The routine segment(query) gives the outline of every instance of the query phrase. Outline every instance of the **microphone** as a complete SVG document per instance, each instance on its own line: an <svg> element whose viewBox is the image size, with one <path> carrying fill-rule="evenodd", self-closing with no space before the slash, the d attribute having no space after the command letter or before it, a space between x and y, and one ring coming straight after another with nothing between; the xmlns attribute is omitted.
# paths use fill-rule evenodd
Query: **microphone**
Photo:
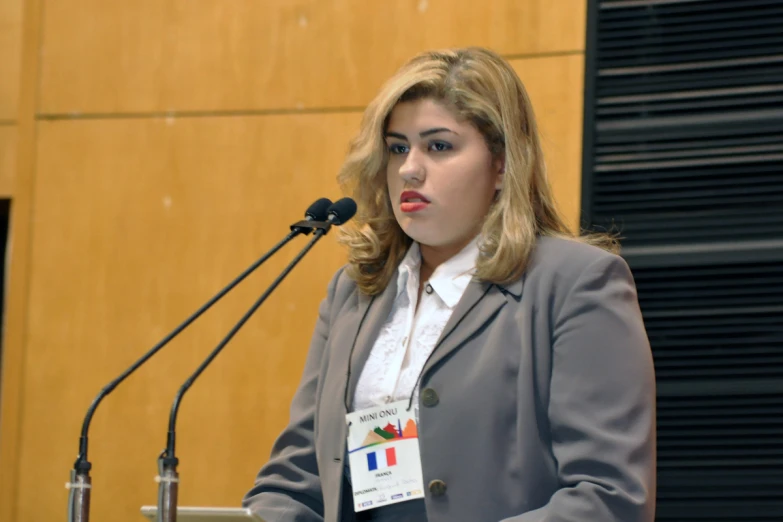
<svg viewBox="0 0 783 522"><path fill-rule="evenodd" d="M65 484L69 492L68 522L88 522L91 491L90 463L87 458L88 446L88 433L92 418L98 406L117 386L191 324L287 243L300 234L307 235L329 219L329 210L334 206L328 198L321 198L310 205L305 213L305 219L291 226L291 232L271 249L171 332L120 375L101 390L88 409L82 425L78 456L70 475L70 482Z"/></svg>
<svg viewBox="0 0 783 522"><path fill-rule="evenodd" d="M353 199L347 197L339 200L327 208L327 221L335 225L341 225L351 219L355 214L357 210L357 205Z"/></svg>
<svg viewBox="0 0 783 522"><path fill-rule="evenodd" d="M307 235L314 229L314 222L322 222L328 219L328 212L333 204L328 198L320 198L308 207L305 213L305 220L291 225L292 232L296 232Z"/></svg>
<svg viewBox="0 0 783 522"><path fill-rule="evenodd" d="M354 200L346 197L339 200L333 204L327 200L328 203L323 210L326 217L319 222L313 223L308 216L304 221L297 222L291 225L292 230L303 228L308 229L308 234L310 229L324 229L327 233L332 225L340 225L352 218L356 214L357 207Z"/></svg>
<svg viewBox="0 0 783 522"><path fill-rule="evenodd" d="M214 360L252 315L278 286L282 281L320 239L329 232L332 226L342 225L355 215L357 208L356 203L350 198L343 198L328 207L326 220L322 222L313 222L314 236L242 317L224 338L180 388L173 402L170 415L166 447L158 458L158 475L155 480L159 483L157 522L177 522L177 503L179 479L177 468L179 461L175 455L176 437L176 424L179 407L185 394L207 367Z"/></svg>

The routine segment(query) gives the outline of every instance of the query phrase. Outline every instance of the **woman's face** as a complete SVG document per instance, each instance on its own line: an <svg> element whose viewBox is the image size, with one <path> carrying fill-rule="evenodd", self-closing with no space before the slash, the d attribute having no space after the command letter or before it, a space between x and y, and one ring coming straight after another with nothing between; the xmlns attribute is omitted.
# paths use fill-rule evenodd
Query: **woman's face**
<svg viewBox="0 0 783 522"><path fill-rule="evenodd" d="M391 113L385 137L389 152L387 171L387 184L395 217L404 232L424 247L429 247L454 255L470 242L480 231L485 217L502 182L503 162L493 158L482 135L471 123L457 120L450 110L429 98L397 104Z"/></svg>

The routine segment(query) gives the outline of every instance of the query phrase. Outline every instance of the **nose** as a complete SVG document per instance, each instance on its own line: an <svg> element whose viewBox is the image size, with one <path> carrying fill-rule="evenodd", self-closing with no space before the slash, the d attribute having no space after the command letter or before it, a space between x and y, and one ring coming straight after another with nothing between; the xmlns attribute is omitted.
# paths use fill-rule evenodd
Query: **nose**
<svg viewBox="0 0 783 522"><path fill-rule="evenodd" d="M420 183L424 181L426 174L424 166L418 153L412 148L405 157L405 160L400 167L399 170L400 177L408 183Z"/></svg>

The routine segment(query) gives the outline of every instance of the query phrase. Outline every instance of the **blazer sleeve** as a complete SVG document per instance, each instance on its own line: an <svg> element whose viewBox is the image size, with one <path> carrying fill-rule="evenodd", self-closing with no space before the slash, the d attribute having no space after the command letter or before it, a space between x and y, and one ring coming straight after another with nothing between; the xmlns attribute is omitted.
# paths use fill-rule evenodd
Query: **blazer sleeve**
<svg viewBox="0 0 783 522"><path fill-rule="evenodd" d="M655 517L656 474L655 417L655 380L651 352L639 307L633 278L625 261L618 256L601 256L584 270L567 296L554 320L550 402L548 408L553 450L561 487L544 507L505 520L511 522L653 522Z"/></svg>
<svg viewBox="0 0 783 522"><path fill-rule="evenodd" d="M314 432L317 387L323 353L330 327L330 313L341 269L333 278L328 287L327 296L319 306L319 314L300 383L291 403L289 423L274 444L269 461L259 470L254 487L243 497L242 504L269 522L322 522L324 509L321 485L315 453Z"/></svg>

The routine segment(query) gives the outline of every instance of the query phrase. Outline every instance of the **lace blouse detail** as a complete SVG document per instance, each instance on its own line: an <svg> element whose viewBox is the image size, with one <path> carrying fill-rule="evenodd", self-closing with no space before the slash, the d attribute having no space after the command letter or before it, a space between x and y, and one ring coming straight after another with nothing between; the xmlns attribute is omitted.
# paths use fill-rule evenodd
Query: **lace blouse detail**
<svg viewBox="0 0 783 522"><path fill-rule="evenodd" d="M454 308L470 283L479 251L476 239L458 254L437 268L422 292L420 304L416 307L421 259L418 243L413 244L398 268L397 295L390 313L378 336L358 381L352 410L355 411L395 401L412 399L416 415L418 419L418 405L419 377L452 314Z"/></svg>

